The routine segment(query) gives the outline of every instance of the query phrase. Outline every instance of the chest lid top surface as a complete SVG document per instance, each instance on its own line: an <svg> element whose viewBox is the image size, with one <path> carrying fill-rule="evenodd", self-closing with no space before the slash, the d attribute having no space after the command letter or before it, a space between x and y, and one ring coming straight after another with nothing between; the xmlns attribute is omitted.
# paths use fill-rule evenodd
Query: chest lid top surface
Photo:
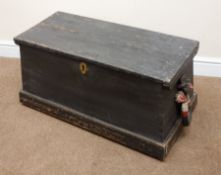
<svg viewBox="0 0 221 175"><path fill-rule="evenodd" d="M114 68L139 75L165 84L170 87L172 83L175 80L180 69L188 59L192 58L197 52L199 43L196 41L159 33L150 31L103 21L69 14L61 12L57 12L48 18L15 38L15 43L44 48L46 50L84 59Z"/></svg>

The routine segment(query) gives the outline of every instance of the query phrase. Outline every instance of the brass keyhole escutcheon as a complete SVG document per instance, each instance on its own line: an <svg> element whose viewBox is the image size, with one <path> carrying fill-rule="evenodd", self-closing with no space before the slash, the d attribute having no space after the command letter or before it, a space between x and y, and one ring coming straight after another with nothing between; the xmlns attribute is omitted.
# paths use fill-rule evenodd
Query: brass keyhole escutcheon
<svg viewBox="0 0 221 175"><path fill-rule="evenodd" d="M82 74L84 75L88 72L88 68L86 63L82 62L81 62L79 66L79 68Z"/></svg>

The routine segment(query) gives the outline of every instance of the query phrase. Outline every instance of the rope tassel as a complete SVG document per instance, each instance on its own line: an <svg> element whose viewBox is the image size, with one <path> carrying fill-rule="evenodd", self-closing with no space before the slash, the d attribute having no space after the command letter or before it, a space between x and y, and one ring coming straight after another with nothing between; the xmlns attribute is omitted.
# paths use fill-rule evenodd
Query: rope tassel
<svg viewBox="0 0 221 175"><path fill-rule="evenodd" d="M180 114L182 118L182 122L184 126L188 126L190 124L191 116L191 112L189 110L190 98L188 94L187 94L185 90L186 88L193 89L193 88L192 84L188 83L190 84L181 85L184 89L180 90L176 95L175 101L179 104L180 104L181 110L180 109L181 114ZM189 86L186 86L187 85Z"/></svg>
<svg viewBox="0 0 221 175"><path fill-rule="evenodd" d="M189 115L189 109L188 102L184 102L186 103L182 103L181 108L181 116L184 117L188 117Z"/></svg>

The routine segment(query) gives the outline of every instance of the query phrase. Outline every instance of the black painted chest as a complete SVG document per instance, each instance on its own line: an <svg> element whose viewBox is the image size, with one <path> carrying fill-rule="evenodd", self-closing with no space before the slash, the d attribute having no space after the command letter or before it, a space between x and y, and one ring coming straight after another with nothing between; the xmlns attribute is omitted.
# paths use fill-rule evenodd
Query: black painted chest
<svg viewBox="0 0 221 175"><path fill-rule="evenodd" d="M20 100L24 104L80 127L147 154L160 159L164 159L183 125L188 125L191 117L191 113L196 102L196 93L192 90L193 78L193 58L197 52L199 43L195 41L182 38L98 20L58 12L15 38L15 42L20 45L22 74L22 89L20 93ZM181 101L177 100L179 95L187 100Z"/></svg>

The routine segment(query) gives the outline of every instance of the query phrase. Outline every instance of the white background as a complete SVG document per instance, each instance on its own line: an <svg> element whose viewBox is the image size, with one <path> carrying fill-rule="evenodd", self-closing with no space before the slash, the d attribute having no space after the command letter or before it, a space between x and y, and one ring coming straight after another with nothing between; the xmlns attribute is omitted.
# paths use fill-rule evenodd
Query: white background
<svg viewBox="0 0 221 175"><path fill-rule="evenodd" d="M221 59L221 0L0 0L0 40L12 40L13 37L39 22L56 11L63 11L71 13L105 20L147 29L180 36L195 39L200 41L200 47L199 56L208 57L213 57L217 59Z"/></svg>

